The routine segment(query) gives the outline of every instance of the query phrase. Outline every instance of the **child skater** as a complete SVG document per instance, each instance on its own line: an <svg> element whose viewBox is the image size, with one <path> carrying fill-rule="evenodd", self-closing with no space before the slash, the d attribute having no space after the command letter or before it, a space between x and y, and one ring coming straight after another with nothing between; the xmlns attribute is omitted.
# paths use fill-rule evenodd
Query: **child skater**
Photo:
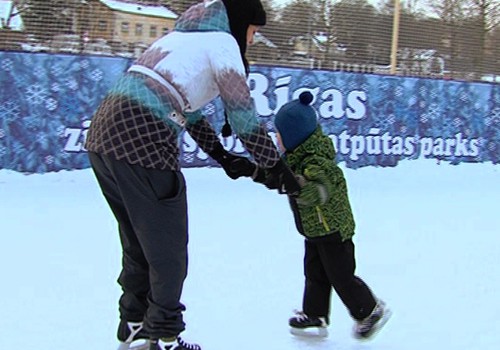
<svg viewBox="0 0 500 350"><path fill-rule="evenodd" d="M356 339L370 339L385 323L391 314L382 301L376 298L364 281L355 275L355 248L352 239L355 228L355 224L348 197L346 182L342 171L335 161L336 154L332 141L323 132L318 123L315 109L309 105L313 98L311 92L302 92L298 99L285 104L277 113L274 121L279 146L284 153L283 157L290 168L296 175L302 187L299 195L289 198L297 229L305 238L305 250L304 263L305 283L302 310L289 320L292 334L326 336L329 322L331 292L333 287L355 322L353 334ZM257 168L253 176L255 182L263 183L270 188L276 188L266 169Z"/></svg>

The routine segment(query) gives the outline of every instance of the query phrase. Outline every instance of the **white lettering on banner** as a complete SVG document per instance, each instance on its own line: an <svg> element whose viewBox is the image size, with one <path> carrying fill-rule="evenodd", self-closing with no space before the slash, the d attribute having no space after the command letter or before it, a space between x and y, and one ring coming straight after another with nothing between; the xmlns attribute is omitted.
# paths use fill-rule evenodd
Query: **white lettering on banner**
<svg viewBox="0 0 500 350"><path fill-rule="evenodd" d="M464 139L462 133L458 133L452 138L440 138L409 136L392 135L387 132L380 134L381 130L377 128L371 128L367 135L349 135L346 129L338 135L329 135L339 153L348 156L353 161L359 160L361 155L385 155L410 156L419 152L421 156L474 157L479 154L479 139ZM285 75L277 78L274 91L269 91L270 81L268 77L260 73L250 73L248 82L258 115L268 117L276 113L285 103L289 102L289 97L296 100L302 91L309 91L313 96L312 104L316 104L320 118L326 119L336 119L361 120L367 115L367 105L368 97L365 91L355 89L347 92L337 89L329 89L321 91L320 87L300 87L291 93L289 86L292 80L292 75ZM269 98L270 92L276 96L276 106L271 109Z"/></svg>
<svg viewBox="0 0 500 350"><path fill-rule="evenodd" d="M388 132L383 132L379 127L370 127L367 133L350 135L347 129L335 135L329 135L338 153L347 157L352 161L359 161L363 156L440 157L478 157L480 149L479 139L470 139L464 138L462 133L457 133L453 136L446 138L435 136L420 137L416 135L393 135ZM274 90L270 90L271 85L270 78L260 73L251 73L248 79L251 95L255 102L255 106L258 114L263 117L269 117L275 114L285 103L297 98L302 92L307 91L311 92L313 99L312 103L317 107L319 116L325 123L330 119L339 120L343 118L353 121L361 121L367 116L367 105L368 97L365 91L358 89L347 91L332 88L323 90L318 86L301 86L292 91L290 87L293 77L289 74L275 78ZM85 152L84 144L91 121L87 119L81 123L81 128L73 128L69 127L64 130L64 135L67 139L64 150L68 152ZM205 161L210 158L196 143L186 131L182 136L181 146L187 162ZM230 151L237 154L243 154L247 153L241 141L235 135L227 138L219 137L225 148ZM275 107L270 105L271 101L270 94L274 94ZM275 134L270 132L271 136L276 143Z"/></svg>
<svg viewBox="0 0 500 350"><path fill-rule="evenodd" d="M64 131L64 135L67 139L64 149L64 151L69 152L78 152L87 151L84 147L85 142L88 130L90 126L91 120L87 120L82 123L82 128L71 128L67 127Z"/></svg>
<svg viewBox="0 0 500 350"><path fill-rule="evenodd" d="M366 135L360 134L350 135L346 129L338 135L328 135L333 142L338 153L349 157L350 161L358 161L363 154L372 156L391 155L408 157L414 155L419 151L419 156L428 157L449 157L453 156L460 157L475 157L479 155L479 139L464 139L462 133L457 133L451 138L441 138L423 137L417 140L416 136L408 136L392 135L388 132L381 134L380 128L370 128ZM91 121L87 120L82 123L82 128L65 128L64 135L67 140L63 151L74 153L87 151L84 147L87 134ZM188 159L200 161L206 161L209 157L197 144L187 132L183 132L182 139L183 152L190 155ZM243 154L247 153L240 139L234 135L226 138L219 136L219 138L226 149L236 154ZM268 132L275 143L277 142L275 133Z"/></svg>
<svg viewBox="0 0 500 350"><path fill-rule="evenodd" d="M469 140L462 137L462 133L457 133L454 138L448 139L438 138L432 139L434 138L426 137L421 139L421 154L424 156L451 156L474 157L479 155L479 139L473 139Z"/></svg>
<svg viewBox="0 0 500 350"><path fill-rule="evenodd" d="M366 107L364 103L367 101L367 97L366 92L362 91L355 90L348 93L347 98L346 114L348 119L359 120L363 118L366 114Z"/></svg>
<svg viewBox="0 0 500 350"><path fill-rule="evenodd" d="M276 82L276 87L274 91L274 93L276 96L276 107L274 111L272 112L276 113L284 104L288 102L289 94L289 90L287 86L293 78L290 76L286 76L284 77L278 78Z"/></svg>
<svg viewBox="0 0 500 350"><path fill-rule="evenodd" d="M248 84L250 88L252 97L254 101L258 114L265 117L272 115L274 111L270 109L269 105L268 100L264 93L268 90L269 85L269 81L267 77L263 74L259 74L251 73L248 79ZM287 88L285 92L288 92Z"/></svg>
<svg viewBox="0 0 500 350"><path fill-rule="evenodd" d="M420 156L441 156L474 157L479 155L479 139L464 139L461 133L457 133L453 138L446 138L448 139L427 137L421 138L417 143L417 138L413 136L407 136L391 135L387 132L380 136L380 129L376 128L371 128L367 135L349 135L346 129L340 135L329 135L339 153L348 156L350 160L355 161L359 160L361 155L386 155L409 156L414 155L417 151L417 147L419 144Z"/></svg>
<svg viewBox="0 0 500 350"><path fill-rule="evenodd" d="M319 113L322 117L327 119L331 118L338 119L342 118L345 114L343 106L343 97L342 93L338 90L334 89L328 89L322 93L322 99L326 101L320 105L319 109Z"/></svg>
<svg viewBox="0 0 500 350"><path fill-rule="evenodd" d="M275 88L272 92L276 97L276 105L274 109L271 108L269 99L266 95L269 91L270 82L268 77L260 73L250 73L248 80L248 84L250 88L251 95L254 100L258 115L264 117L268 117L274 114L286 103L290 101L289 97L291 94L291 99L297 99L300 94L305 91L309 91L313 95L313 99L312 103L319 103L318 111L320 116L325 119L333 118L338 119L345 117L352 120L359 120L365 117L367 109L365 104L367 101L367 95L365 91L359 90L351 90L344 98L344 92L337 89L328 89L322 92L320 87L301 87L297 89L290 94L290 89L289 85L292 80L292 76L288 75L276 78ZM318 102L318 95L320 99Z"/></svg>

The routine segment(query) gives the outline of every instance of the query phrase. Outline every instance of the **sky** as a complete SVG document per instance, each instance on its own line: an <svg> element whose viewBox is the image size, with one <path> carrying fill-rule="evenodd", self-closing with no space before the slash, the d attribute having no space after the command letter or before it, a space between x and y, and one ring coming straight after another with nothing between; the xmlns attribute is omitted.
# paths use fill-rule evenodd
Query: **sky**
<svg viewBox="0 0 500 350"><path fill-rule="evenodd" d="M203 350L252 350L256 348L298 350L443 350L496 350L500 341L498 247L500 243L498 205L500 197L500 167L489 163L452 165L421 159L404 161L394 168L344 169L357 226L354 241L356 245L357 273L393 311L393 316L378 336L370 342L361 343L351 337L353 322L336 295L332 295L332 312L328 338L322 340L298 338L289 334L287 321L295 309L300 309L303 286L303 238L296 232L286 198L247 179L229 180L221 169L199 168L184 169L188 190L190 224L189 271L182 298L186 306L186 340L201 343ZM102 196L90 169L28 175L0 169L0 272L3 282L0 292L1 328L0 349L14 349L21 344L41 350L67 349L76 350L116 350L117 302L120 292L116 281L120 268L120 249L115 222Z"/></svg>
<svg viewBox="0 0 500 350"><path fill-rule="evenodd" d="M428 12L428 13L433 11L429 8L428 1L426 0L413 0L412 3L415 8L421 11ZM272 0L274 3L280 6L283 6L292 2L294 1L292 0ZM379 7L382 2L382 0L367 0L368 2L369 3L376 7ZM401 1L401 6L405 6L406 2L407 1Z"/></svg>
<svg viewBox="0 0 500 350"><path fill-rule="evenodd" d="M295 0L272 0L274 3L280 5L280 6L288 4L294 1ZM377 0L368 0L368 2L374 5L379 5L377 4L381 1Z"/></svg>

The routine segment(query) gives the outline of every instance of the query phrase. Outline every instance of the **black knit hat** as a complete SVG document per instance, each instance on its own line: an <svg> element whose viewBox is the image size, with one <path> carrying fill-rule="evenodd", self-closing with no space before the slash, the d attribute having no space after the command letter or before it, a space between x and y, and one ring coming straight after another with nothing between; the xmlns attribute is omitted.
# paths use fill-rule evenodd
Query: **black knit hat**
<svg viewBox="0 0 500 350"><path fill-rule="evenodd" d="M246 37L249 24L252 25L262 26L266 24L266 13L260 0L222 0L226 8L227 14L229 19L229 23L232 36L236 39L240 49L240 53L245 67L246 74L249 75L249 65L245 56L247 47ZM232 131L227 119L227 114L225 117L225 123L222 129L222 134L225 138L231 135Z"/></svg>
<svg viewBox="0 0 500 350"><path fill-rule="evenodd" d="M241 55L248 74L248 65L245 56L247 46L246 39L247 30L249 25L255 25L262 26L266 24L266 13L260 0L222 0L226 8L229 20L230 29L233 36L236 40L240 48Z"/></svg>

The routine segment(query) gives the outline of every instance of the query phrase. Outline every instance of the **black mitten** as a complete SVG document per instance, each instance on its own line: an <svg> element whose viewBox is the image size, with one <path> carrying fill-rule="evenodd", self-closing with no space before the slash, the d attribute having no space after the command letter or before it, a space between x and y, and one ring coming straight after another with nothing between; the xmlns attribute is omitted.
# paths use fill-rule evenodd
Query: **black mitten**
<svg viewBox="0 0 500 350"><path fill-rule="evenodd" d="M252 176L257 166L247 158L233 154L225 150L219 142L209 154L210 156L220 164L228 176L233 180L243 176L248 177Z"/></svg>
<svg viewBox="0 0 500 350"><path fill-rule="evenodd" d="M265 169L258 167L257 166L252 176L253 181L265 185L269 188L269 186L265 184L268 176L266 169ZM275 189L278 187L275 187L271 189Z"/></svg>
<svg viewBox="0 0 500 350"><path fill-rule="evenodd" d="M264 184L267 188L272 189L277 189L279 193L283 194L287 194L291 196L298 196L301 189L301 187L294 174L285 163L281 158L276 165L272 168L268 169L257 169L252 176L253 180L260 183Z"/></svg>

